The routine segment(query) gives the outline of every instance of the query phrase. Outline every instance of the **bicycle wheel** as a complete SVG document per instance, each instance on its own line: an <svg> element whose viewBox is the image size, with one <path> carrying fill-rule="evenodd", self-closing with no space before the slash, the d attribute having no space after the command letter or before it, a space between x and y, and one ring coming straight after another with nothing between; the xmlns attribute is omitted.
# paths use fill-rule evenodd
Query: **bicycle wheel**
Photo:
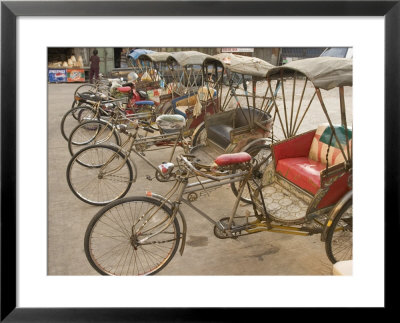
<svg viewBox="0 0 400 323"><path fill-rule="evenodd" d="M126 195L132 185L133 179L133 170L130 162L123 152L119 151L119 147L108 145L92 145L84 148L75 154L71 159L67 167L67 181L71 190L78 198L86 203L93 205L104 205L109 203Z"/></svg>
<svg viewBox="0 0 400 323"><path fill-rule="evenodd" d="M82 93L88 92L92 93L96 93L97 91L97 86L93 84L85 84L81 85L75 90L74 95L75 96Z"/></svg>
<svg viewBox="0 0 400 323"><path fill-rule="evenodd" d="M339 261L348 260L352 259L353 244L352 233L352 200L349 200L340 211L334 219L331 226L329 227L325 243L325 247L327 255L329 259L333 264Z"/></svg>
<svg viewBox="0 0 400 323"><path fill-rule="evenodd" d="M180 227L176 218L171 222L172 211L159 201L148 197L131 197L112 202L102 209L93 217L86 230L84 244L85 254L92 267L99 273L103 275L152 275L163 269L175 255L179 244L180 234ZM141 242L145 237L150 237L145 241Z"/></svg>
<svg viewBox="0 0 400 323"><path fill-rule="evenodd" d="M79 150L87 146L97 144L108 144L120 146L120 137L117 131L111 124L101 120L92 120L83 122L72 130L68 143L68 148L71 155L72 156Z"/></svg>
<svg viewBox="0 0 400 323"><path fill-rule="evenodd" d="M269 145L258 145L250 147L245 151L248 153L259 163L263 162L262 166L258 170L253 172L253 178L249 182L251 188L253 191L258 188L256 184L261 185L263 175L266 168L272 159L271 150ZM247 186L244 189L240 199L246 203L252 203L249 190ZM231 182L231 188L235 196L237 196L239 188L240 182ZM232 172L233 173L237 172L234 169Z"/></svg>
<svg viewBox="0 0 400 323"><path fill-rule="evenodd" d="M194 147L198 145L207 145L207 132L204 124L203 124L193 137L192 140L192 146Z"/></svg>
<svg viewBox="0 0 400 323"><path fill-rule="evenodd" d="M60 125L61 133L64 139L68 142L71 131L84 120L87 121L93 119L98 119L96 111L94 108L88 105L81 105L71 109L65 113L61 121Z"/></svg>

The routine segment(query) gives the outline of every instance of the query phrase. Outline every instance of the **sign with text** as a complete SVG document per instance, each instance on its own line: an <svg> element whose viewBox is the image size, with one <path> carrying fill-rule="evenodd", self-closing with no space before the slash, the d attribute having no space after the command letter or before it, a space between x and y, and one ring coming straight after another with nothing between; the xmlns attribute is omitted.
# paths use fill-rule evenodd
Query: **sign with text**
<svg viewBox="0 0 400 323"><path fill-rule="evenodd" d="M85 80L85 73L83 69L67 69L67 81L70 82L84 82Z"/></svg>
<svg viewBox="0 0 400 323"><path fill-rule="evenodd" d="M48 81L51 83L66 82L67 80L67 74L66 69L49 69L48 72Z"/></svg>
<svg viewBox="0 0 400 323"><path fill-rule="evenodd" d="M254 48L222 48L222 52L224 53L228 53L243 52L241 53L245 52L250 53L254 52Z"/></svg>

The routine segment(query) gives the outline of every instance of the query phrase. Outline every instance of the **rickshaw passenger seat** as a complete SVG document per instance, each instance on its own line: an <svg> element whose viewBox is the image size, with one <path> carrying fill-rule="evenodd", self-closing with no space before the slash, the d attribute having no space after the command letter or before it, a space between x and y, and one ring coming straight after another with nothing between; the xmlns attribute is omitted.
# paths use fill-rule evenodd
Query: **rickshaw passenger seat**
<svg viewBox="0 0 400 323"><path fill-rule="evenodd" d="M289 181L294 183L305 190L315 195L320 187L320 172L326 167L321 163L313 160L307 157L297 157L295 158L287 158L279 160L277 164L276 171L280 174L284 176Z"/></svg>
<svg viewBox="0 0 400 323"><path fill-rule="evenodd" d="M230 143L230 132L233 128L231 126L224 124L220 124L218 125L214 125L208 128L208 134L209 138L220 146L224 148L226 148Z"/></svg>
<svg viewBox="0 0 400 323"><path fill-rule="evenodd" d="M261 121L261 123L271 119L270 115L263 111L259 110L252 111L254 109L245 107L243 108L238 108L235 112L234 116L230 120L226 120L225 123L215 124L208 127L208 135L209 139L210 139L221 147L224 148L228 147L231 142L231 132L233 129L243 127L249 125L249 113L254 120Z"/></svg>
<svg viewBox="0 0 400 323"><path fill-rule="evenodd" d="M258 121L262 123L265 123L266 121L271 119L271 116L266 112L258 109L254 109L251 107L249 108L245 107L247 108L237 109L234 126L236 128L248 125L250 120L249 119L251 116L252 120Z"/></svg>
<svg viewBox="0 0 400 323"><path fill-rule="evenodd" d="M328 152L328 166L336 165L343 162L344 158L334 137L332 137L332 131L328 124L322 124L313 132L309 132L291 139L285 142L279 143L273 148L275 153L276 161L276 172L298 186L315 195L321 186L321 171L327 168L326 156ZM347 151L346 142L346 135L342 126L334 126L336 133L345 152ZM351 146L352 134L350 128L347 133L347 137ZM277 146L281 146L278 149L278 155L276 152ZM295 142L295 148L292 147Z"/></svg>
<svg viewBox="0 0 400 323"><path fill-rule="evenodd" d="M240 153L224 154L223 154L217 157L214 161L218 166L224 166L241 163L248 162L251 160L251 155L245 152L238 152Z"/></svg>

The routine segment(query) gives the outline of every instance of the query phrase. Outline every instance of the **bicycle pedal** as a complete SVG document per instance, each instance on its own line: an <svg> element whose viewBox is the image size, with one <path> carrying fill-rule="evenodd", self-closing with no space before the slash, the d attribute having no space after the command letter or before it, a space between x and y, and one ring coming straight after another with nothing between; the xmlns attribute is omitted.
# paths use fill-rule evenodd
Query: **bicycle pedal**
<svg viewBox="0 0 400 323"><path fill-rule="evenodd" d="M152 181L154 177L153 178L149 175L146 175L146 179L150 181Z"/></svg>

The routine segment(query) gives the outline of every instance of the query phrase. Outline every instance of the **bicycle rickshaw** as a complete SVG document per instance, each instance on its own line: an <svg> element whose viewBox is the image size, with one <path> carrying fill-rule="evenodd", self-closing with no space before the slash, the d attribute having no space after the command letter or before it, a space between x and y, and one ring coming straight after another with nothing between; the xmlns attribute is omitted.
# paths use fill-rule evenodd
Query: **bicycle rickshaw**
<svg viewBox="0 0 400 323"><path fill-rule="evenodd" d="M141 98L133 97L132 104L142 107L130 112L130 118L134 118L138 112L142 119L147 113L148 121L152 122L153 131L157 127L156 116L163 114L182 114L187 121L184 134L189 137L196 126L204 120L205 113L212 114L219 111L219 104L209 99L213 92L214 98L222 86L219 86L223 69L214 64L213 76L214 80L212 90L206 80L199 76L202 72L202 66L204 59L209 55L193 51L188 52L172 53L159 52L148 54L141 54L137 59L145 72L152 77L151 81L145 81L141 79L128 86L118 88L119 92L130 93L133 87L140 93L144 93L152 101L146 100L140 102ZM78 120L70 118L76 128L70 131L69 147L71 154L84 145L97 143L93 135L98 133L100 128L111 129L115 134L102 135L101 143L105 142L107 138L119 137L118 132L114 132L112 125L108 126L99 120L99 129L92 130L94 123L89 128ZM86 120L99 119L92 117L93 112L85 108ZM109 115L103 112L100 116L105 122L109 121ZM79 139L70 137L79 133ZM62 130L67 126L62 122ZM118 139L115 143L119 144L122 140ZM85 129L90 129L85 135ZM197 73L193 72L194 68ZM198 84L195 82L203 82Z"/></svg>
<svg viewBox="0 0 400 323"><path fill-rule="evenodd" d="M213 115L206 115L204 122L198 125L193 134L193 146L198 146L192 153L198 155L199 161L203 158L203 162L208 163L214 159L217 155L224 153L233 153L247 150L254 145L265 145L265 138L270 137L273 121L270 114L267 111L271 104L271 97L267 96L268 91L265 90L265 85L258 89L257 85L261 83L266 83L265 76L268 71L275 67L264 60L256 58L223 53L207 59L208 62L218 62L223 63L226 73L223 78L223 82L228 88L219 92L220 110L224 112Z"/></svg>
<svg viewBox="0 0 400 323"><path fill-rule="evenodd" d="M164 113L170 113L179 114L185 117L187 124L185 132L186 136L191 136L198 125L202 123L206 115L213 115L220 112L220 93L222 90L222 85L224 69L222 63L216 60L208 60L212 56L196 51L182 51L180 52L172 53L167 60L170 76L173 79L171 91L174 95L171 107L164 110Z"/></svg>
<svg viewBox="0 0 400 323"><path fill-rule="evenodd" d="M127 55L128 66L129 65L140 77L142 73L143 75L143 66L139 58L140 58L141 55L151 54L156 52L155 51L147 49L135 49L130 51Z"/></svg>
<svg viewBox="0 0 400 323"><path fill-rule="evenodd" d="M97 90L99 89L93 86L93 90L82 93L75 93L73 106L63 117L61 121L61 132L64 138L68 141L71 133L74 128L79 126L83 121L94 120L92 119L108 121L111 117L110 112L114 110L115 105L113 101L118 100L123 101L127 118L134 118L139 117L143 119L147 113L148 121L152 121L155 127L155 118L166 105L170 105L171 95L164 93L162 77L159 71L158 74L162 79L151 81L142 79L144 72L152 76L156 66L161 66L163 61L170 54L160 53L146 50L142 50L135 54L136 60L136 69L139 75L134 72L129 73L125 82L119 79L108 79L107 88L107 94ZM140 71L137 70L140 66Z"/></svg>
<svg viewBox="0 0 400 323"><path fill-rule="evenodd" d="M156 122L161 135L145 137L138 136L138 129L153 132L149 124L142 127L133 126L132 133L118 122L113 123L95 120L84 122L72 131L69 142L70 153L75 152L67 167L67 180L70 188L75 195L84 202L95 205L103 205L122 197L129 191L131 184L136 180L136 169L134 161L128 158L132 152L147 162L156 172L155 178L160 181L168 181L170 173L164 173L143 156L146 151L172 147L171 153L166 163L171 162L176 148L180 146L188 151L191 141L186 134L189 128L187 120L182 115L166 114L157 117ZM197 118L201 119L207 109L202 110L203 106L214 111L218 110L218 102L214 96L201 94L194 96L200 104L200 114ZM213 91L217 91L223 75L223 66L216 61L212 63L213 68L210 73L217 73L212 75L212 86L207 85L207 88ZM120 140L119 132L126 134L126 140ZM79 147L80 151L74 152L74 147ZM111 142L117 145L106 145ZM118 113L116 120L120 120ZM208 84L206 79L204 84Z"/></svg>
<svg viewBox="0 0 400 323"><path fill-rule="evenodd" d="M271 94L273 79L281 81L282 108L273 94L271 98L274 114L285 107L285 83L292 87L295 79L301 79L312 84L312 88L319 101L328 123L315 129L271 144L273 162L268 158L259 161L245 152L219 155L210 165L198 165L194 155L180 155L177 159L177 170L173 164L159 166L167 173L176 178L176 183L164 197L148 191L145 196L129 197L115 201L104 207L93 217L86 230L84 246L87 259L96 271L103 275L142 275L155 274L164 268L174 256L180 244L180 254L184 250L186 234L186 220L180 208L182 202L195 210L214 225L214 234L219 238L237 238L244 235L265 231L290 234L305 235L321 234L321 240L325 242L327 256L333 262L352 258L352 186L351 182L352 166L351 131L347 124L345 101L345 87L352 87L352 61L347 59L327 58L298 61L271 69L265 74ZM197 200L196 192L232 183L239 182L239 189L230 217L215 221L191 203ZM340 113L340 125L334 125L322 96L335 90L340 101L329 100ZM241 194L246 186L252 202L244 211L238 209ZM261 183L257 178L259 170L267 162L267 167ZM305 96L300 94L300 103Z"/></svg>

